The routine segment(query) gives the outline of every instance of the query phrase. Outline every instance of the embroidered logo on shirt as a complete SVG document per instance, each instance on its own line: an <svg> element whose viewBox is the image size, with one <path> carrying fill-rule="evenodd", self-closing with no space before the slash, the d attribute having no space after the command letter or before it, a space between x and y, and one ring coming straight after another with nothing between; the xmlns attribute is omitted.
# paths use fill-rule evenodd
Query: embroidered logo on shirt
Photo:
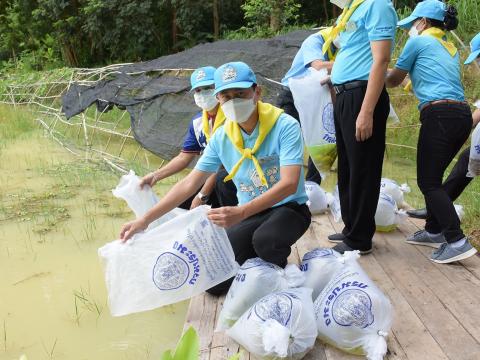
<svg viewBox="0 0 480 360"><path fill-rule="evenodd" d="M227 66L224 70L223 75L223 82L227 82L235 80L237 78L237 74L236 70L232 67L231 66Z"/></svg>
<svg viewBox="0 0 480 360"><path fill-rule="evenodd" d="M198 81L204 80L206 76L206 74L203 70L199 70L197 74L196 79Z"/></svg>

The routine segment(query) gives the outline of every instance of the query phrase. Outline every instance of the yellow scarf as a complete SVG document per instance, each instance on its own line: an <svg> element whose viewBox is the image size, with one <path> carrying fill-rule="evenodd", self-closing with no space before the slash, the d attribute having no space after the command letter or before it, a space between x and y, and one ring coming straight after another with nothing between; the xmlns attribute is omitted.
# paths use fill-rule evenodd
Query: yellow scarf
<svg viewBox="0 0 480 360"><path fill-rule="evenodd" d="M338 23L333 28L328 37L323 45L322 50L324 54L328 51L333 41L339 34L345 30L348 21L355 11L365 0L354 0L350 6L344 8L343 11L338 20Z"/></svg>
<svg viewBox="0 0 480 360"><path fill-rule="evenodd" d="M429 36L433 37L439 41L449 53L453 58L456 55L458 50L452 42L449 42L443 39L444 38L446 37L446 33L442 30L438 28L434 27L432 27L423 31L421 35L419 36Z"/></svg>
<svg viewBox="0 0 480 360"><path fill-rule="evenodd" d="M421 36L429 36L433 37L440 42L443 47L447 50L449 54L453 57L457 54L458 50L452 42L449 42L443 39L446 37L446 33L442 30L438 28L434 27L432 27L423 31L420 35ZM410 92L413 88L412 82L410 80L404 88L405 91Z"/></svg>
<svg viewBox="0 0 480 360"><path fill-rule="evenodd" d="M224 123L226 118L220 106L218 106L218 109L215 118L212 131L210 134L210 126L208 118L208 114L207 111L203 110L202 115L202 130L206 137L207 143L209 142L211 137L216 130Z"/></svg>
<svg viewBox="0 0 480 360"><path fill-rule="evenodd" d="M224 182L231 180L235 176L244 160L249 159L253 161L253 163L263 185L268 187L268 183L261 167L258 161L254 155L258 150L273 127L279 117L283 112L283 110L273 106L273 105L259 101L257 105L259 128L259 134L252 149L244 147L243 139L240 127L235 121L226 121L224 127L225 133L236 149L242 156L234 166L229 175L225 177Z"/></svg>
<svg viewBox="0 0 480 360"><path fill-rule="evenodd" d="M323 29L318 32L322 37L324 41L325 43L329 37L331 32L333 29L333 27L328 27L324 29ZM334 61L334 60L338 51L338 49L336 49L334 53L334 51L332 51L332 46L329 46L328 50L327 48L328 56L330 61Z"/></svg>

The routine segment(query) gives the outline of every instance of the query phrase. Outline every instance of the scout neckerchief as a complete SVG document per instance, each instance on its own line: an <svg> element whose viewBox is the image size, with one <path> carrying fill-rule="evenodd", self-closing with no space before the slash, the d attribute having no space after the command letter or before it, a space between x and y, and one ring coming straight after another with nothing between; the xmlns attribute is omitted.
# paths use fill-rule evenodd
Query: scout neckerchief
<svg viewBox="0 0 480 360"><path fill-rule="evenodd" d="M338 19L338 22L333 28L325 42L322 48L323 53L326 54L331 45L333 41L339 34L345 30L348 21L355 11L365 0L354 0L350 6L344 8L342 13Z"/></svg>
<svg viewBox="0 0 480 360"><path fill-rule="evenodd" d="M328 27L324 29L323 29L318 32L322 37L325 43L329 37L333 27ZM335 50L332 50L332 46L329 46L328 51L327 49L328 55L328 57L330 61L334 61L334 60L336 56L337 51L336 47Z"/></svg>
<svg viewBox="0 0 480 360"><path fill-rule="evenodd" d="M446 33L442 30L438 28L434 27L430 27L422 32L419 36L429 36L433 37L440 42L441 45L446 49L449 54L453 57L457 54L458 50L453 43L445 40L443 39L446 39ZM404 88L405 91L409 92L413 87L411 82L410 80Z"/></svg>
<svg viewBox="0 0 480 360"><path fill-rule="evenodd" d="M216 130L224 123L226 118L220 106L218 106L218 109L215 118L212 130L210 134L210 126L207 111L203 110L202 113L202 129L207 141L207 143L209 142L211 137Z"/></svg>
<svg viewBox="0 0 480 360"><path fill-rule="evenodd" d="M243 138L241 132L240 126L235 121L226 121L224 127L225 133L235 148L242 156L234 166L229 175L225 177L224 182L231 180L235 176L244 160L249 158L253 163L263 186L269 187L263 171L257 159L254 155L260 147L280 116L283 112L283 110L273 106L273 105L259 101L257 105L258 113L259 133L254 145L252 148L244 148Z"/></svg>

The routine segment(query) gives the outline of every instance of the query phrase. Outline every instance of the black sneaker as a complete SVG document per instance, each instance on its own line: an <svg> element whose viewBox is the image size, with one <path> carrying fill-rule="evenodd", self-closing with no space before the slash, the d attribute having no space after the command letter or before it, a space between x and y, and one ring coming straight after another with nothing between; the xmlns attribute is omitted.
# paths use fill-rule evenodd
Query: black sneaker
<svg viewBox="0 0 480 360"><path fill-rule="evenodd" d="M423 209L419 209L407 210L407 213L410 217L420 219L426 219L427 215L427 211L426 208L421 208Z"/></svg>
<svg viewBox="0 0 480 360"><path fill-rule="evenodd" d="M340 243L339 243L332 248L332 250L334 250L341 254L344 254L344 252L348 251L352 251L356 250L352 248L343 242L342 242ZM371 253L373 249L371 248L367 250L359 250L360 255L365 255Z"/></svg>
<svg viewBox="0 0 480 360"><path fill-rule="evenodd" d="M330 242L337 243L341 243L346 238L344 234L342 233L336 233L331 235L330 235L327 237Z"/></svg>

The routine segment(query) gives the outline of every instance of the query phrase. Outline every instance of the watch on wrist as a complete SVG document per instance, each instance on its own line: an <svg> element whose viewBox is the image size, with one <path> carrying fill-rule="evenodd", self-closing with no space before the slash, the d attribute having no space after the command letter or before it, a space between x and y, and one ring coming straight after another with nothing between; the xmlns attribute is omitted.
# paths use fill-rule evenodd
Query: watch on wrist
<svg viewBox="0 0 480 360"><path fill-rule="evenodd" d="M203 202L201 203L205 203L209 200L209 196L202 193L203 192L198 192L197 197Z"/></svg>

